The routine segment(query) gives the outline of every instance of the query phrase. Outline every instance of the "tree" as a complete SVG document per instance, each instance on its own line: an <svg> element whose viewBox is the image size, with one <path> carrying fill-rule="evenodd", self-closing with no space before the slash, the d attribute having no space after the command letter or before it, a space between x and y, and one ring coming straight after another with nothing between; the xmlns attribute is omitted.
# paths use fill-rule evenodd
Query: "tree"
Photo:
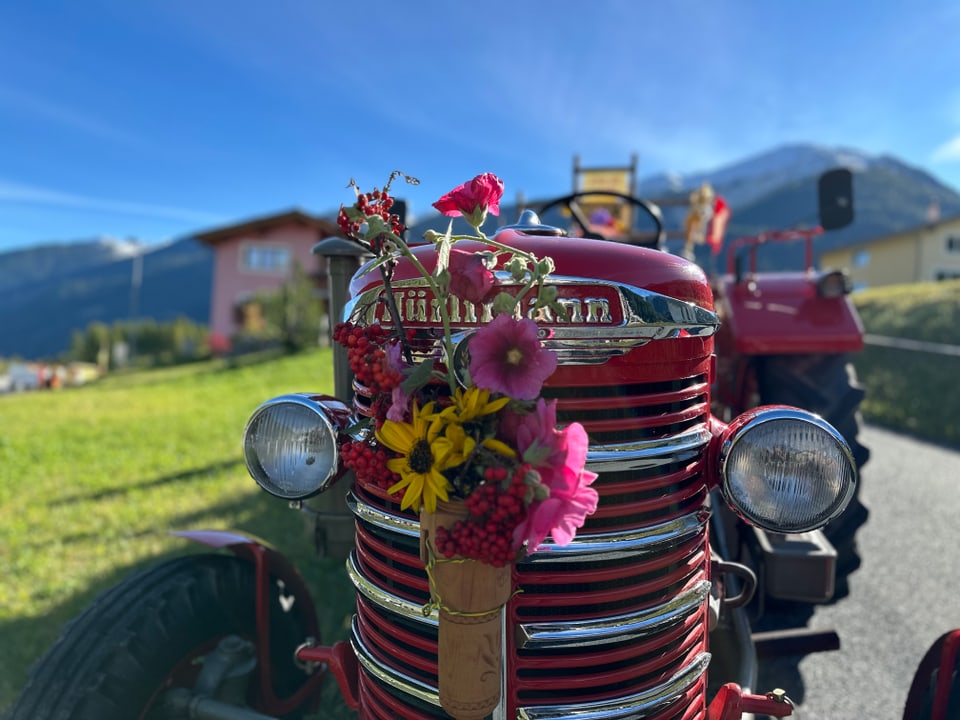
<svg viewBox="0 0 960 720"><path fill-rule="evenodd" d="M316 346L325 313L325 304L320 293L313 280L303 269L299 262L295 261L290 278L278 291L271 293L259 293L254 300L260 304L265 324L264 334L279 340L288 351L294 352Z"/></svg>

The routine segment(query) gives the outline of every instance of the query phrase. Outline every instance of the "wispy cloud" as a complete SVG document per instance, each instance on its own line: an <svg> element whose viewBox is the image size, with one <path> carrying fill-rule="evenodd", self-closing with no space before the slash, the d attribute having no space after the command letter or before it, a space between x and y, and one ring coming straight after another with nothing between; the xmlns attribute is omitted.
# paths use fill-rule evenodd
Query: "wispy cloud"
<svg viewBox="0 0 960 720"><path fill-rule="evenodd" d="M30 204L90 211L111 213L139 217L158 218L196 223L215 223L224 222L227 218L218 214L181 207L94 197L34 186L0 178L0 203Z"/></svg>
<svg viewBox="0 0 960 720"><path fill-rule="evenodd" d="M951 139L937 147L933 152L931 156L931 162L936 163L948 163L960 161L960 135L956 135Z"/></svg>
<svg viewBox="0 0 960 720"><path fill-rule="evenodd" d="M35 118L114 143L118 143L131 147L144 147L148 145L143 140L124 130L104 122L95 116L51 100L7 86L0 86L0 105Z"/></svg>

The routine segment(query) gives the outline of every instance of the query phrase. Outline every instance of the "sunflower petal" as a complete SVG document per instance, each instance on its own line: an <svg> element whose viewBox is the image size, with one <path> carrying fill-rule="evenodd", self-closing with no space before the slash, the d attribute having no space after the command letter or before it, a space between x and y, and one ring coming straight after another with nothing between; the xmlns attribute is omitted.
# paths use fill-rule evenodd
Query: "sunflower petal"
<svg viewBox="0 0 960 720"><path fill-rule="evenodd" d="M482 444L485 448L511 458L516 456L515 450L509 445L501 441L494 438L488 438L483 441Z"/></svg>
<svg viewBox="0 0 960 720"><path fill-rule="evenodd" d="M376 431L376 436L379 441L390 449L396 452L405 454L409 452L417 440L417 436L412 425L388 420Z"/></svg>

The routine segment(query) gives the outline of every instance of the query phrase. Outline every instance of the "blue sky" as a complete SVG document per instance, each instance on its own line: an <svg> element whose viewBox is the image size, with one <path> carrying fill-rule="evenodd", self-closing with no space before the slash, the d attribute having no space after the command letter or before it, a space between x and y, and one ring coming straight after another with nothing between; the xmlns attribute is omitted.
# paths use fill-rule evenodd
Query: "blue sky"
<svg viewBox="0 0 960 720"><path fill-rule="evenodd" d="M637 152L641 177L668 169L683 172L712 169L787 142L810 142L889 154L926 169L956 189L960 180L960 2L760 1L523 0L388 2L193 0L1 0L0 13L0 251L46 242L106 235L155 243L240 220L297 207L320 214L351 200L349 178L368 189L397 169L420 178L422 186L406 194L414 212L426 213L437 196L481 171L503 176L508 196L547 197L569 191L574 154L586 165L623 165Z"/></svg>

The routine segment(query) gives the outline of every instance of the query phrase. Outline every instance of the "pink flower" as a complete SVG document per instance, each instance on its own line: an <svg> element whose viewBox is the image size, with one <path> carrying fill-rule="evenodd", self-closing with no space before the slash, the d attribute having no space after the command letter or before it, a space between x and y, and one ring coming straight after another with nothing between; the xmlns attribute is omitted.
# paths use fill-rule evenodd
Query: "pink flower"
<svg viewBox="0 0 960 720"><path fill-rule="evenodd" d="M402 382L392 389L390 405L387 411L386 418L394 422L407 422L411 397L404 391ZM384 350L387 370L402 371L405 367L402 357L402 349L399 342L391 342L384 346Z"/></svg>
<svg viewBox="0 0 960 720"><path fill-rule="evenodd" d="M495 280L493 272L486 266L482 257L474 253L452 248L450 252L448 269L450 274L450 292L454 295L472 303L479 304L483 302L494 286Z"/></svg>
<svg viewBox="0 0 960 720"><path fill-rule="evenodd" d="M543 382L556 370L557 358L553 352L542 347L538 336L536 323L529 319L517 320L507 314L501 314L478 331L470 341L469 348L470 359L469 370L472 381L480 388L504 394L518 400L533 400L539 395Z"/></svg>
<svg viewBox="0 0 960 720"><path fill-rule="evenodd" d="M595 473L585 470L588 442L587 434L579 423L574 423L560 431L553 430L553 425L539 434L541 439L553 449L547 461L536 467L541 476L541 482L549 488L550 494L548 498L530 504L526 520L518 526L514 534L514 544L528 543L528 552L534 552L549 534L557 545L564 546L574 538L577 530L584 524L586 517L595 511L598 503L598 492L590 486L597 477ZM540 408L538 402L538 412L533 414L542 421L555 412L547 407ZM554 433L556 437L547 438L548 431Z"/></svg>
<svg viewBox="0 0 960 720"><path fill-rule="evenodd" d="M529 462L536 467L559 467L563 465L567 456L566 436L557 431L556 408L557 401L539 398L533 412L520 414L507 408L500 416L499 431L501 439L514 447L525 462Z"/></svg>
<svg viewBox="0 0 960 720"><path fill-rule="evenodd" d="M499 203L502 197L504 188L502 180L492 173L483 173L446 194L432 205L444 215L454 217L461 214L472 226L479 227L485 219L487 212L494 215L499 215Z"/></svg>

